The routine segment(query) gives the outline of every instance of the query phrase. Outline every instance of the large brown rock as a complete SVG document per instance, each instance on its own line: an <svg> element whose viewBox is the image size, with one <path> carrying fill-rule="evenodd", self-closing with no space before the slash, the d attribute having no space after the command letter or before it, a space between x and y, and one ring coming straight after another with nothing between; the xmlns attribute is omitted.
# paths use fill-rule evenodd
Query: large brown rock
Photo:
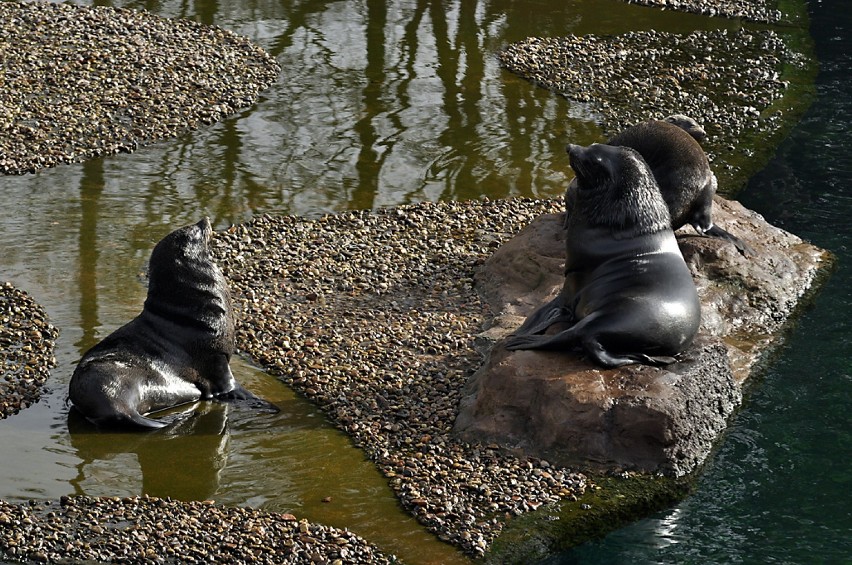
<svg viewBox="0 0 852 565"><path fill-rule="evenodd" d="M744 258L730 242L698 236L688 227L677 233L681 249L693 275L702 303L702 324L698 337L681 362L662 368L636 365L613 369L600 368L578 352L506 351L501 340L517 328L529 314L556 295L562 287L565 244L562 214L542 215L495 252L477 273L477 285L493 316L478 342L488 358L468 382L454 429L464 440L496 443L511 451L544 458L553 463L603 470L628 469L682 476L701 464L741 398L742 385L762 352L778 338L779 331L828 260L827 253L774 226L737 203L717 198L714 208L715 222L750 244L756 253Z"/></svg>

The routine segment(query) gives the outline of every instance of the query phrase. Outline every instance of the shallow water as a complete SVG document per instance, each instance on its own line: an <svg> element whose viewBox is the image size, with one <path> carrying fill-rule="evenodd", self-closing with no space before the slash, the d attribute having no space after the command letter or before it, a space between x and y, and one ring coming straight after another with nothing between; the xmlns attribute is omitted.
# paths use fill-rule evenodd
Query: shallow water
<svg viewBox="0 0 852 565"><path fill-rule="evenodd" d="M42 402L0 423L0 497L12 500L51 498L73 493L123 496L143 493L185 499L212 498L220 502L291 512L314 521L348 528L409 561L446 563L462 560L454 550L438 542L399 508L382 475L308 403L248 363L235 360L233 371L248 387L282 407L280 415L263 415L220 405L201 405L183 434L93 434L69 428L64 400L68 379L81 353L138 312L146 292L140 276L152 247L167 232L207 214L219 229L264 212L308 215L429 200L511 196L552 197L562 193L567 178L563 147L567 140L582 143L600 140L588 108L573 105L499 69L493 54L501 45L532 35L607 34L650 29L679 32L740 26L738 22L638 7L613 0L437 2L433 1L171 2L114 2L109 5L146 9L166 17L190 17L246 35L272 53L282 65L282 77L252 107L212 127L137 151L21 177L1 177L6 216L0 227L0 277L33 294L61 330L49 392ZM724 516L727 507L721 503L714 516Z"/></svg>

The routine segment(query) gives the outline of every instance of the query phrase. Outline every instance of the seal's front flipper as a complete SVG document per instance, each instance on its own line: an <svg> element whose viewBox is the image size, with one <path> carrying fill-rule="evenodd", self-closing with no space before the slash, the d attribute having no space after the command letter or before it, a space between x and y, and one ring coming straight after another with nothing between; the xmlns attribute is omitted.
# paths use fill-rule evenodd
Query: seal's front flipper
<svg viewBox="0 0 852 565"><path fill-rule="evenodd" d="M666 366L677 362L677 358L670 356L653 356L642 354L638 354L637 357L642 363L653 366Z"/></svg>
<svg viewBox="0 0 852 565"><path fill-rule="evenodd" d="M239 383L235 383L235 388L228 392L217 395L216 399L222 401L232 401L243 402L249 405L253 408L273 413L280 412L280 408L274 404L254 395L253 393L243 387Z"/></svg>
<svg viewBox="0 0 852 565"><path fill-rule="evenodd" d="M671 364L677 361L676 357L666 356L652 356L640 353L634 353L621 355L612 353L608 351L595 339L587 339L583 341L583 347L588 354L599 364L608 368L615 368L630 364L635 364L639 363L654 366L663 366Z"/></svg>
<svg viewBox="0 0 852 565"><path fill-rule="evenodd" d="M225 401L238 400L253 400L258 398L251 392L243 387L238 383L235 382L234 388L228 392L217 394L216 399Z"/></svg>
<svg viewBox="0 0 852 565"><path fill-rule="evenodd" d="M754 249L746 243L732 234L716 225L711 225L708 229L702 230L696 226L696 230L707 236L726 240L732 243L743 256L748 257L752 257L756 255Z"/></svg>

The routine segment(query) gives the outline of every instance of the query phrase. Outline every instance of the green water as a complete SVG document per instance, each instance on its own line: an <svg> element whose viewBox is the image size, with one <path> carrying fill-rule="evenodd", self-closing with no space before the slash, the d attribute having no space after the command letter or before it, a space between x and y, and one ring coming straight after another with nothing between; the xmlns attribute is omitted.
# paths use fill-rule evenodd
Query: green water
<svg viewBox="0 0 852 565"><path fill-rule="evenodd" d="M43 401L0 425L0 497L12 500L52 498L71 493L124 496L144 493L266 508L350 529L411 563L465 561L452 548L437 541L399 508L386 482L370 463L309 404L246 362L235 361L234 374L254 391L283 407L279 415L259 415L217 405L201 405L189 429L149 436L90 433L69 428L64 400L69 377L82 352L139 312L146 291L140 277L154 243L171 230L208 214L219 229L264 212L308 215L429 200L513 196L553 197L562 193L569 177L563 151L565 141L587 143L601 139L588 108L571 104L499 69L494 53L501 46L531 35L610 34L649 29L686 33L697 29L738 28L739 22L637 7L612 0L455 2L415 1L203 2L114 2L109 5L149 10L162 16L192 18L246 35L277 57L284 72L253 106L220 123L180 138L120 155L25 176L0 178L7 218L0 225L0 277L33 294L62 332L56 351L58 361Z"/></svg>

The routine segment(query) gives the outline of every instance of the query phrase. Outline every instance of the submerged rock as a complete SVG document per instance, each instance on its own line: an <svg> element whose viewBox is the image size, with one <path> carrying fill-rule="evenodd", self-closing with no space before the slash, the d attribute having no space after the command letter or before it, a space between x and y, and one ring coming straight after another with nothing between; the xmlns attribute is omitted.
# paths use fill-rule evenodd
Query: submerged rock
<svg viewBox="0 0 852 565"><path fill-rule="evenodd" d="M498 444L512 452L545 458L552 463L601 470L630 469L678 476L691 472L705 460L714 442L741 399L742 386L760 355L778 339L779 331L828 260L827 253L772 225L737 203L717 198L714 207L715 221L754 247L755 256L744 257L728 242L695 235L689 227L677 232L680 246L695 281L702 303L702 324L699 336L680 362L662 368L637 365L604 370L578 353L505 350L501 339L516 329L530 313L556 295L562 287L565 244L562 214L544 214L495 252L476 274L477 287L494 314L479 342L483 349L491 348L489 358L467 383L454 431L466 441Z"/></svg>

